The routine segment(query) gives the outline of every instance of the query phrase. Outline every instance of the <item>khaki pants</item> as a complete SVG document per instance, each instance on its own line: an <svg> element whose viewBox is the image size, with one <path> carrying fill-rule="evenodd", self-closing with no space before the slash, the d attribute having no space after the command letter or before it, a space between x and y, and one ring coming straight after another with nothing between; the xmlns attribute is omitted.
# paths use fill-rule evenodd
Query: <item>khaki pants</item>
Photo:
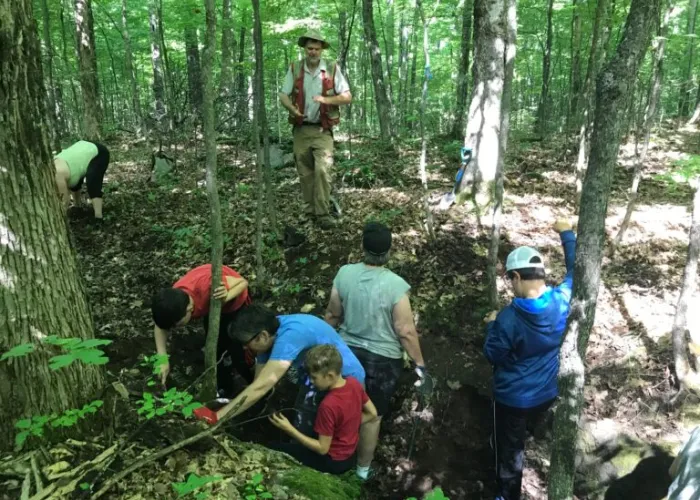
<svg viewBox="0 0 700 500"><path fill-rule="evenodd" d="M333 136L331 132L322 130L320 125L304 125L293 127L293 149L296 165L299 175L305 207L305 213L323 216L329 214L329 203L331 188L331 171L333 164Z"/></svg>

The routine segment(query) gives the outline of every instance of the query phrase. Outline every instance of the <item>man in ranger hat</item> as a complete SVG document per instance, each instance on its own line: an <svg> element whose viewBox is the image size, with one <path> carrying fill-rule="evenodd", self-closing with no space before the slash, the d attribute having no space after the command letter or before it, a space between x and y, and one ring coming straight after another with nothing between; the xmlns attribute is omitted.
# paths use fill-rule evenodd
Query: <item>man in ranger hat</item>
<svg viewBox="0 0 700 500"><path fill-rule="evenodd" d="M333 141L332 128L340 122L339 106L349 104L352 99L348 83L335 62L321 58L323 50L330 46L318 32L308 31L298 39L298 45L304 48L305 59L291 64L279 95L281 104L289 111L289 121L293 126L293 145L295 160L300 179L306 215L315 219L323 229L335 228L336 222L330 215L331 168L333 164Z"/></svg>

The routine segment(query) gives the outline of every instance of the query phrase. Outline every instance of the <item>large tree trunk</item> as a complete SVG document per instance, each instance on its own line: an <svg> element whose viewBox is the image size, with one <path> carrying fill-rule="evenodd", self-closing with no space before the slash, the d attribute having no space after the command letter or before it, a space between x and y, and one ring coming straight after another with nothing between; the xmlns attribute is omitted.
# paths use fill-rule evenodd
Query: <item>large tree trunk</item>
<svg viewBox="0 0 700 500"><path fill-rule="evenodd" d="M472 36L473 0L464 0L462 15L462 30L460 63L458 71L456 92L455 115L451 133L451 136L456 139L461 139L465 136L468 90L468 73L470 61L471 46Z"/></svg>
<svg viewBox="0 0 700 500"><path fill-rule="evenodd" d="M581 5L578 0L573 0L573 5L571 31L571 59L569 103L567 118L567 130L570 130L571 122L575 122L575 118L578 112L579 96L582 84L581 79L581 59L580 55L581 41L581 17L580 13Z"/></svg>
<svg viewBox="0 0 700 500"><path fill-rule="evenodd" d="M75 0L74 7L74 12L76 27L76 39L79 68L79 75L83 98L83 122L82 127L83 137L90 140L96 140L100 138L100 129L102 116L99 101L99 96L93 22L91 0Z"/></svg>
<svg viewBox="0 0 700 500"><path fill-rule="evenodd" d="M165 90L163 70L163 64L161 54L159 37L160 27L160 20L156 3L156 0L150 0L149 5L149 16L151 47L151 60L153 71L154 119L158 136L158 140L162 142L162 137L164 129L163 122L167 115L167 109L165 103Z"/></svg>
<svg viewBox="0 0 700 500"><path fill-rule="evenodd" d="M504 53L504 79L501 112L501 124L499 150L494 192L494 200L492 211L491 231L487 269L487 274L489 286L489 301L493 309L499 309L499 303L497 282L498 254L501 230L501 219L504 194L505 163L510 125L510 114L511 100L517 43L517 19L516 0L506 0L506 7L503 13L503 23L505 28L506 42Z"/></svg>
<svg viewBox="0 0 700 500"><path fill-rule="evenodd" d="M380 129L380 136L383 141L391 141L393 134L391 122L391 104L388 97L383 71L382 57L377 39L373 16L373 0L363 0L363 19L365 39L370 55L371 70L375 99Z"/></svg>
<svg viewBox="0 0 700 500"><path fill-rule="evenodd" d="M658 36L655 41L655 50L653 60L653 66L649 89L649 93L641 130L642 139L641 148L638 152L626 212L613 244L613 249L621 243L630 221L635 208L638 195L638 190L642 177L644 164L647 156L652 126L656 120L664 72L663 67L663 62L669 19L673 7L669 7L666 12L660 26Z"/></svg>
<svg viewBox="0 0 700 500"><path fill-rule="evenodd" d="M257 118L257 128L254 132L262 136L263 151L267 209L271 229L273 233L277 233L277 221L276 206L273 189L274 184L273 177L273 170L271 165L270 154L269 133L267 121L265 102L264 69L262 27L260 11L259 0L253 1L253 8L254 24L253 33L255 49L255 82L256 94L258 97L256 104Z"/></svg>
<svg viewBox="0 0 700 500"><path fill-rule="evenodd" d="M466 130L465 145L472 148L473 156L470 164L462 179L460 190L469 194L474 202L479 217L492 201L494 184L499 159L500 143L501 114L505 69L505 28L503 21L505 14L505 0L476 0L474 14L474 47L473 82L469 118Z"/></svg>
<svg viewBox="0 0 700 500"><path fill-rule="evenodd" d="M60 413L67 409L80 408L103 387L102 371L95 366L77 362L57 371L50 371L47 360L57 352L49 346L41 347L39 342L48 335L86 339L93 338L94 330L74 253L70 247L67 224L56 193L53 164L48 139L39 43L30 0L0 0L0 47L0 150L0 261L3 265L0 269L0 351L4 352L20 344L31 343L36 346L35 352L26 356L0 362L0 432L0 449L8 449L13 441L15 431L14 424L18 419Z"/></svg>
<svg viewBox="0 0 700 500"><path fill-rule="evenodd" d="M213 399L216 394L217 348L222 302L214 297L214 290L220 285L222 277L223 251L223 234L220 204L217 183L217 160L215 114L213 105L215 96L214 75L214 62L216 50L216 13L215 0L205 0L206 24L206 32L202 71L204 96L201 109L206 155L206 181L210 212L211 260L212 267L211 294L208 330L205 348L205 367L207 371L200 394L200 398L205 401ZM197 60L200 56L196 44ZM199 59L197 61L197 70L199 71ZM201 86L198 94L201 96Z"/></svg>
<svg viewBox="0 0 700 500"><path fill-rule="evenodd" d="M578 139L579 145L577 161L575 170L576 176L576 203L577 207L581 194L583 179L588 162L588 141L590 133L590 124L594 105L592 88L598 72L598 62L604 45L603 40L603 34L608 16L610 0L597 0L596 13L586 74L583 85L580 102L583 108L583 115L578 122L580 127Z"/></svg>
<svg viewBox="0 0 700 500"><path fill-rule="evenodd" d="M700 369L700 336L696 335L688 338L687 312L692 298L697 286L698 272L698 259L700 255L700 177L694 179L691 183L695 190L693 201L692 219L689 237L688 252L681 289L671 334L673 347L675 371L682 388L691 388L696 390L700 388L698 373ZM693 355L694 361L691 368L688 358L688 347L690 341L694 344Z"/></svg>
<svg viewBox="0 0 700 500"><path fill-rule="evenodd" d="M551 57L553 38L553 25L552 21L554 0L548 0L546 40L543 50L542 69L542 83L535 127L538 135L542 136L546 134L549 109L549 104Z"/></svg>
<svg viewBox="0 0 700 500"><path fill-rule="evenodd" d="M632 0L623 37L614 56L606 66L597 81L595 124L592 135L590 159L584 182L578 226L578 237L571 308L560 357L559 387L561 399L555 413L550 473L548 483L548 499L553 500L573 499L573 481L574 477L578 423L583 402L584 364L589 336L594 323L605 234L605 223L612 180L621 138L621 121L626 97L632 90L640 66L659 18L659 0Z"/></svg>
<svg viewBox="0 0 700 500"><path fill-rule="evenodd" d="M58 105L53 73L53 61L54 53L53 44L51 39L50 18L50 13L48 7L48 0L41 0L42 14L42 18L44 42L46 50L48 84L47 101L51 127L50 136L52 141L53 149L57 152L61 150L60 137L63 127L59 119L58 109L63 107Z"/></svg>
<svg viewBox="0 0 700 500"><path fill-rule="evenodd" d="M694 53L696 41L695 34L695 28L698 6L698 0L689 0L687 12L688 13L687 28L687 41L685 59L686 64L680 86L679 105L679 118L683 119L688 116L690 109L691 93L693 85L693 75Z"/></svg>
<svg viewBox="0 0 700 500"><path fill-rule="evenodd" d="M187 71L190 108L191 112L194 116L199 117L202 109L202 80L197 32L195 27L191 25L186 25L184 32L186 52L187 56Z"/></svg>
<svg viewBox="0 0 700 500"><path fill-rule="evenodd" d="M127 0L122 0L122 31L124 42L124 48L125 70L130 84L132 105L133 111L137 126L137 135L139 135L147 133L141 108L140 93L140 89L137 80L136 74L134 69L130 35L128 30L127 13Z"/></svg>

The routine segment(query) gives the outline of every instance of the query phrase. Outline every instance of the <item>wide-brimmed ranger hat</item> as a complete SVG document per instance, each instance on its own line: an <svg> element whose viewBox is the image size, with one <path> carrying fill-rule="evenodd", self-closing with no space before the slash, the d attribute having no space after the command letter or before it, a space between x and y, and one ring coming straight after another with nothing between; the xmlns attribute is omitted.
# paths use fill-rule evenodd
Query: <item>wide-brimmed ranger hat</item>
<svg viewBox="0 0 700 500"><path fill-rule="evenodd" d="M323 48L326 49L330 47L330 45L321 34L317 31L313 30L309 30L299 37L298 42L299 47L305 47L307 41L312 40L317 41L321 43Z"/></svg>

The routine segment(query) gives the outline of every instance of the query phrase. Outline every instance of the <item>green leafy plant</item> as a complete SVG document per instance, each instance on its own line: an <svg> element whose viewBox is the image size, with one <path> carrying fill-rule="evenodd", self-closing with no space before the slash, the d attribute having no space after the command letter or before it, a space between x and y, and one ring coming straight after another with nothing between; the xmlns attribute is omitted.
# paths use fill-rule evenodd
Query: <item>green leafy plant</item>
<svg viewBox="0 0 700 500"><path fill-rule="evenodd" d="M179 497L183 497L213 483L221 480L222 476L199 476L196 474L190 473L185 482L176 482L170 483ZM208 497L209 491L200 491L194 495L194 499L201 500Z"/></svg>
<svg viewBox="0 0 700 500"><path fill-rule="evenodd" d="M301 265L304 265L308 263L308 258L304 257L301 257L297 259L296 262Z"/></svg>
<svg viewBox="0 0 700 500"><path fill-rule="evenodd" d="M112 344L112 341L104 339L91 339L85 340L78 338L61 338L54 335L43 338L42 343L60 347L67 353L51 357L49 361L49 367L53 370L57 370L71 364L77 360L89 365L101 365L107 363L109 359L102 350L96 347L105 345ZM15 346L0 357L0 362L11 358L16 358L25 356L36 351L36 345L31 343L26 343Z"/></svg>
<svg viewBox="0 0 700 500"><path fill-rule="evenodd" d="M85 405L80 409L70 409L65 411L61 414L53 414L49 416L34 416L30 418L20 420L15 423L15 427L21 431L14 438L17 449L21 449L30 436L43 437L46 425L52 428L65 427L72 427L80 420L89 414L96 413L98 409L103 405L103 401L99 400L95 400Z"/></svg>
<svg viewBox="0 0 700 500"><path fill-rule="evenodd" d="M253 476L244 486L241 492L245 500L272 499L273 496L262 483L263 483L263 475L259 473Z"/></svg>
<svg viewBox="0 0 700 500"><path fill-rule="evenodd" d="M194 410L203 406L201 403L194 401L194 396L187 392L183 391L179 391L175 388L171 388L164 393L161 398L149 392L143 392L142 399L135 403L141 407L137 411L138 415L143 415L148 419L178 410L180 410L184 416L188 417L192 416Z"/></svg>
<svg viewBox="0 0 700 500"><path fill-rule="evenodd" d="M426 494L423 498L423 500L450 500L444 493L442 489L437 487ZM419 500L415 497L409 497L405 500Z"/></svg>

